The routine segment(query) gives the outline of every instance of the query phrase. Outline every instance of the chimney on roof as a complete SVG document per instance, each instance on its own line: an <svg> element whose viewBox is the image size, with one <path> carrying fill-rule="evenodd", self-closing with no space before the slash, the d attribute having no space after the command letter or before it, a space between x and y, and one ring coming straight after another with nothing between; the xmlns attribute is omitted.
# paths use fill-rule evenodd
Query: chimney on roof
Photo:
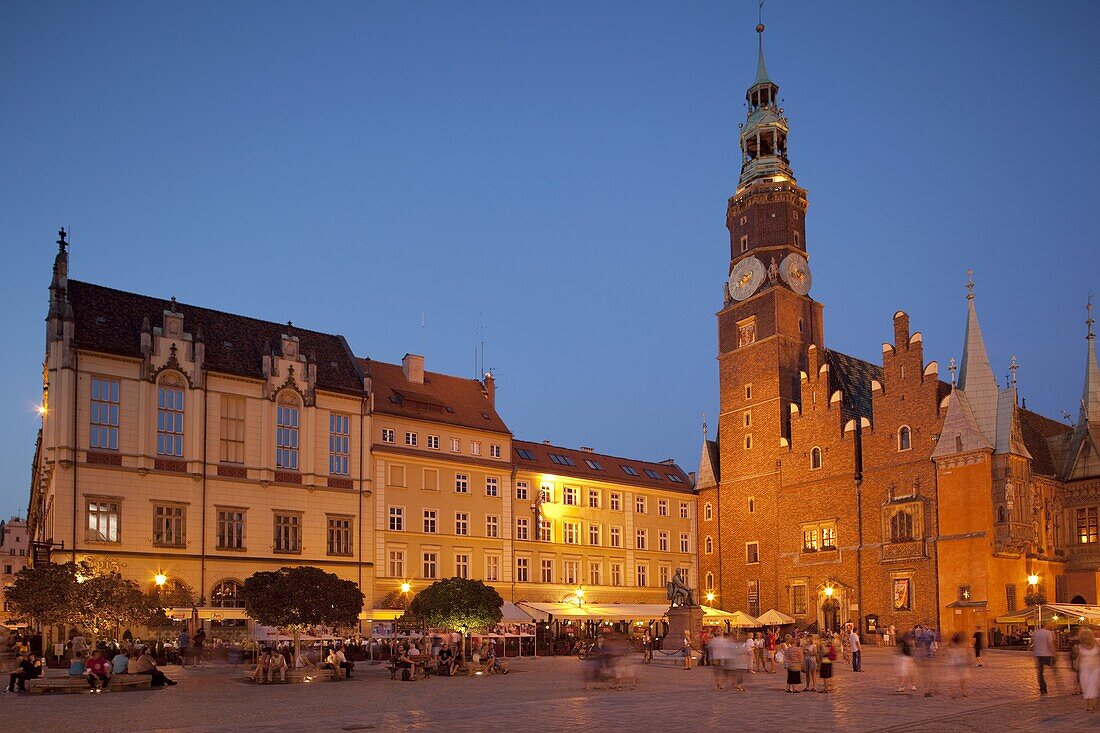
<svg viewBox="0 0 1100 733"><path fill-rule="evenodd" d="M546 439L542 441L543 446L544 445L552 445L551 441L547 439Z"/></svg>
<svg viewBox="0 0 1100 733"><path fill-rule="evenodd" d="M580 446L580 450L584 452L595 453L594 448L585 446Z"/></svg>
<svg viewBox="0 0 1100 733"><path fill-rule="evenodd" d="M405 378L408 382L416 384L424 384L424 357L420 355L410 354L407 353L402 360L402 367Z"/></svg>
<svg viewBox="0 0 1100 733"><path fill-rule="evenodd" d="M495 380L491 371L485 372L484 381L484 391L488 399L490 406L495 407Z"/></svg>

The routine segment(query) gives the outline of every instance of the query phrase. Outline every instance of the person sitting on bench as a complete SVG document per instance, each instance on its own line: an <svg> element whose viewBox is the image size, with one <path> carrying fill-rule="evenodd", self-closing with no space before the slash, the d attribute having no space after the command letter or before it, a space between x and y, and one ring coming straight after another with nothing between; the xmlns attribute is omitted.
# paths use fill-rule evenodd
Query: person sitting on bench
<svg viewBox="0 0 1100 733"><path fill-rule="evenodd" d="M285 683L288 666L285 658L281 652L276 651L271 654L267 670L267 682L271 684L276 673L279 674L281 683Z"/></svg>
<svg viewBox="0 0 1100 733"><path fill-rule="evenodd" d="M142 647L139 652L136 667L136 674L145 674L151 676L151 686L158 687L165 685L173 686L176 682L166 677L157 667L156 661L146 648Z"/></svg>
<svg viewBox="0 0 1100 733"><path fill-rule="evenodd" d="M438 668L441 675L453 676L456 669L455 655L450 648L449 643L445 643L438 653Z"/></svg>
<svg viewBox="0 0 1100 733"><path fill-rule="evenodd" d="M412 681L416 681L416 663L410 657L409 652L407 647L400 647L399 654L397 661L398 668L402 670L401 676L402 680Z"/></svg>
<svg viewBox="0 0 1100 733"><path fill-rule="evenodd" d="M98 648L93 650L87 663L85 676L93 693L97 693L101 692L108 687L111 675L111 664L103 655L102 651Z"/></svg>
<svg viewBox="0 0 1100 733"><path fill-rule="evenodd" d="M28 652L18 656L16 660L17 668L9 674L9 682L6 692L16 692L17 683L19 691L26 692L26 681L41 676L42 672L42 661L36 658L34 654Z"/></svg>

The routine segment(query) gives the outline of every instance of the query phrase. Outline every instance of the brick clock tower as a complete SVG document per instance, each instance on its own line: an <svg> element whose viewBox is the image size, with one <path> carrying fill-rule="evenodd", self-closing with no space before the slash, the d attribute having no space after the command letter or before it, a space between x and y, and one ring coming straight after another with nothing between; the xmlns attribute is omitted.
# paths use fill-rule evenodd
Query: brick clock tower
<svg viewBox="0 0 1100 733"><path fill-rule="evenodd" d="M769 77L765 66L761 25L757 26L759 49L756 77L746 94L748 119L740 127L741 171L737 189L728 202L727 225L730 235L730 262L722 309L718 312L720 411L716 443L705 442L700 485L704 521L711 512L716 543L729 545L745 535L746 524L760 524L759 531L747 532L761 540L753 552L778 552L778 546L769 546L766 524L776 521L780 448L790 445L792 405L800 403L800 376L807 371L808 346L823 347L822 305L810 296L812 280L806 245L807 192L797 184L788 155L788 122L777 98L779 87ZM700 582L704 590L729 599L732 589L720 587L732 568L723 575L720 558L735 562L742 550L724 546L702 552ZM748 609L776 607L773 583L765 583L765 588L747 589ZM746 589L737 588L734 597L746 598ZM721 503L717 496L719 480L723 495ZM740 529L731 536L734 524Z"/></svg>

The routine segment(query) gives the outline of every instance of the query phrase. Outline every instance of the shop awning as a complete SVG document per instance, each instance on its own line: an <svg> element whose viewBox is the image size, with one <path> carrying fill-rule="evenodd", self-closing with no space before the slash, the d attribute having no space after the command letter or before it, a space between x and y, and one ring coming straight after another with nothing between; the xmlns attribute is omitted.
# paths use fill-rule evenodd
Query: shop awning
<svg viewBox="0 0 1100 733"><path fill-rule="evenodd" d="M1072 624L1077 623L1100 624L1100 606L1096 606L1080 604L1045 604L1041 606L1032 606L1018 612L997 617L995 622L1004 624L1021 623L1037 623Z"/></svg>
<svg viewBox="0 0 1100 733"><path fill-rule="evenodd" d="M774 609L770 609L757 618L759 625L766 626L780 626L795 623L795 619Z"/></svg>
<svg viewBox="0 0 1100 733"><path fill-rule="evenodd" d="M534 620L532 616L515 604L507 601L502 604L502 616L501 623L510 624L530 624Z"/></svg>
<svg viewBox="0 0 1100 733"><path fill-rule="evenodd" d="M197 614L198 618L204 620L242 620L248 618L244 608L212 607L205 606L196 608L184 607L174 607L165 610L166 615L171 619L179 621L190 619L193 614Z"/></svg>
<svg viewBox="0 0 1100 733"><path fill-rule="evenodd" d="M635 621L658 620L666 616L668 609L667 604L635 604L561 603L519 602L518 606L536 619L542 621L551 620L578 619L616 621ZM735 614L702 605L704 619L752 619L748 615L742 613L739 617Z"/></svg>
<svg viewBox="0 0 1100 733"><path fill-rule="evenodd" d="M709 625L716 625L727 624L732 627L741 628L751 628L758 627L762 625L757 619L742 611L728 612L722 610L703 606L704 616L703 623Z"/></svg>

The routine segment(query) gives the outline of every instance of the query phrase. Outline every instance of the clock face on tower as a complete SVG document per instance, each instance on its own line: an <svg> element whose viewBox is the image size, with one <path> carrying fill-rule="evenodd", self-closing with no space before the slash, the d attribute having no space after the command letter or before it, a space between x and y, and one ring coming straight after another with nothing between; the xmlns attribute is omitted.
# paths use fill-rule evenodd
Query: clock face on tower
<svg viewBox="0 0 1100 733"><path fill-rule="evenodd" d="M812 287L812 275L806 259L801 254L793 253L786 256L781 263L779 268L782 279L794 292L800 295L806 295Z"/></svg>
<svg viewBox="0 0 1100 733"><path fill-rule="evenodd" d="M764 265L757 258L750 256L737 263L730 275L728 283L728 291L731 298L736 301L745 300L756 292L766 277L766 271Z"/></svg>

